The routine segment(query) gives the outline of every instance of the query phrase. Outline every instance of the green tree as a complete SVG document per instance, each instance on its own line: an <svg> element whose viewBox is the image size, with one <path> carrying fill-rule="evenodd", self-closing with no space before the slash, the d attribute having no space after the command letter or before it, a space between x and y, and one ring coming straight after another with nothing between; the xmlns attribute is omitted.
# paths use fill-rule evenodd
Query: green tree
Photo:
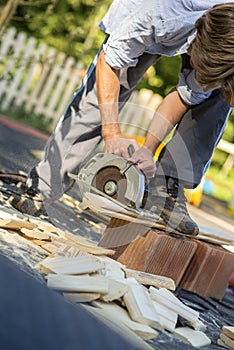
<svg viewBox="0 0 234 350"><path fill-rule="evenodd" d="M98 30L98 25L100 20L110 5L111 0L60 0L42 1L20 1L14 16L10 24L15 26L20 30L28 32L27 33L69 55L81 60L88 66L94 54L104 38L104 34Z"/></svg>

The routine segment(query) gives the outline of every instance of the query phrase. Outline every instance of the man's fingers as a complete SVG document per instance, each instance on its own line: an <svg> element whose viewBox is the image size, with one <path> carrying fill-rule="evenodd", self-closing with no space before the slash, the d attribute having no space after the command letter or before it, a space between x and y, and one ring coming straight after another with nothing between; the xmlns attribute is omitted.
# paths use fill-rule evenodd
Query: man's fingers
<svg viewBox="0 0 234 350"><path fill-rule="evenodd" d="M155 175L156 169L156 165L154 164L155 163L149 162L145 161L147 162L138 163L137 167L142 171L147 178L151 178Z"/></svg>
<svg viewBox="0 0 234 350"><path fill-rule="evenodd" d="M122 157L128 160L129 158L129 153L133 153L140 148L140 147L136 141L132 139L128 139L123 137L117 137L115 138L106 140L104 149L106 153L111 153Z"/></svg>

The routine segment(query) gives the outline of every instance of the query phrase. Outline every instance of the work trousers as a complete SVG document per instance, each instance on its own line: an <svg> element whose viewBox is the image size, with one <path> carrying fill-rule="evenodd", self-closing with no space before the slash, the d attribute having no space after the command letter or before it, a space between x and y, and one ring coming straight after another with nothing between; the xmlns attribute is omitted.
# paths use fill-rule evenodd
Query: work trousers
<svg viewBox="0 0 234 350"><path fill-rule="evenodd" d="M98 105L96 87L96 78L95 67L100 50L89 69L80 88L74 94L55 130L46 145L44 157L37 166L32 169L29 175L28 184L38 188L47 202L51 202L61 197L70 187L72 183L69 173L77 174L80 169L95 151L102 139L101 132L101 118ZM180 179L187 182L189 187L193 187L199 183L209 163L215 147L223 132L226 121L230 113L230 108L219 91L215 91L206 101L189 109L178 125L172 138L161 153L157 166L158 170L155 175L162 174ZM145 53L139 58L137 66L120 70L120 79L119 110L124 106L136 86L148 68L155 63L160 56Z"/></svg>

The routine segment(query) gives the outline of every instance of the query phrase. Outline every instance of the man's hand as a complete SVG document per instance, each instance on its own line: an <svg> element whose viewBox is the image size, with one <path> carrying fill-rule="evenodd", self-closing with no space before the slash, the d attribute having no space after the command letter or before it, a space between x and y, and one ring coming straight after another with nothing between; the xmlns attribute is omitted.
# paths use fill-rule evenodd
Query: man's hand
<svg viewBox="0 0 234 350"><path fill-rule="evenodd" d="M137 142L133 139L125 138L122 136L115 136L111 138L106 138L105 141L104 152L107 153L111 153L122 157L126 159L129 159L128 147L131 145L133 146L135 151L139 150L140 148Z"/></svg>
<svg viewBox="0 0 234 350"><path fill-rule="evenodd" d="M135 163L137 163L137 167L141 170L148 179L152 178L154 175L156 170L156 166L154 161L152 152L147 148L144 146L141 147L141 148L137 150L133 153L132 157L128 158L129 161Z"/></svg>

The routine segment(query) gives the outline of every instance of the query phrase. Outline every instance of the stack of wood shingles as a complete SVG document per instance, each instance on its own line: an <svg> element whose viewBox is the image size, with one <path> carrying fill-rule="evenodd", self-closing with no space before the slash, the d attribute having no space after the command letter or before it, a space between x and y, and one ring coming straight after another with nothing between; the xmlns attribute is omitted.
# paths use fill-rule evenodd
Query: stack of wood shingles
<svg viewBox="0 0 234 350"><path fill-rule="evenodd" d="M234 326L223 326L222 329L222 333L220 334L220 338L218 340L218 344L229 349L234 349Z"/></svg>
<svg viewBox="0 0 234 350"><path fill-rule="evenodd" d="M210 344L210 339L204 334L205 326L199 319L199 313L183 304L169 289L175 289L173 281L171 279L127 269L121 264L110 258L102 256L96 256L85 253L84 255L73 257L58 256L48 257L40 262L37 266L46 274L48 288L63 292L65 297L74 302L92 302L95 311L113 322L119 323L124 325L144 339L151 339L156 337L158 333L157 330L166 330L194 346L199 347ZM178 314L190 323L190 327L177 327Z"/></svg>
<svg viewBox="0 0 234 350"><path fill-rule="evenodd" d="M176 288L173 280L167 277L159 276L128 269L122 264L109 257L114 254L113 250L99 247L94 243L83 238L61 230L44 221L27 218L21 219L9 214L4 218L0 219L0 227L1 233L12 237L16 234L34 246L38 247L39 252L46 256L36 266L46 278L48 287L63 293L65 297L74 302L92 303L92 311L113 323L126 327L137 336L147 340L155 338L158 334L157 330L166 330L194 346L198 347L210 344L210 340L204 332L205 327L199 318L199 313L183 304L172 292ZM190 323L190 327L177 327L178 314Z"/></svg>

